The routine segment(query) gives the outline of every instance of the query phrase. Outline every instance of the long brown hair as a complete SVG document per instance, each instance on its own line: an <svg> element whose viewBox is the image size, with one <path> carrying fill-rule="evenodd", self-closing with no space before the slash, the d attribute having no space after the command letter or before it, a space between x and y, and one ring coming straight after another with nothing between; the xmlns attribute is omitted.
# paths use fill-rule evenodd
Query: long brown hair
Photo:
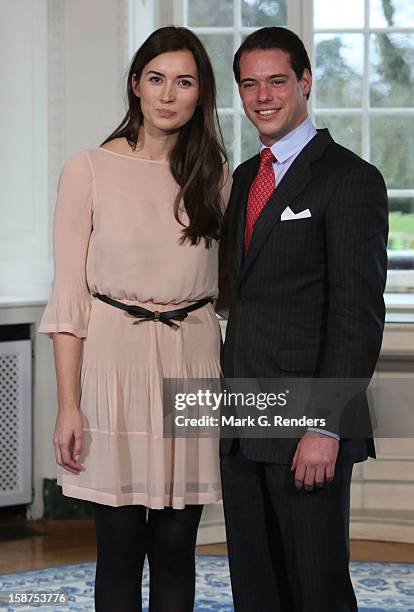
<svg viewBox="0 0 414 612"><path fill-rule="evenodd" d="M140 128L144 119L139 98L134 93L132 87L132 75L139 82L144 67L153 59L164 52L187 50L191 52L197 65L200 90L199 103L190 121L182 127L169 157L170 170L180 189L174 203L174 215L178 222L184 226L181 243L188 239L192 245L198 244L203 237L208 249L211 245L212 240L218 240L221 233L223 217L221 197L224 164L227 160L217 114L216 103L216 89L214 73L207 53L198 37L187 28L168 26L154 31L141 46L132 59L127 82L128 111L118 127L102 144L119 137L125 137L130 145L135 150L137 146ZM189 219L189 225L185 226L179 218L179 204L182 199Z"/></svg>

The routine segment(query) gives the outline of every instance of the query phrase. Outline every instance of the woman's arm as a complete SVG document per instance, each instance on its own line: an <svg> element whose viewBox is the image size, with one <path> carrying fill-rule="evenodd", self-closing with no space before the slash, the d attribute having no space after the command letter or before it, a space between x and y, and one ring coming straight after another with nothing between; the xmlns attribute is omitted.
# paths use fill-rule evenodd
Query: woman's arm
<svg viewBox="0 0 414 612"><path fill-rule="evenodd" d="M79 409L80 390L79 385L79 372L82 356L83 339L87 336L90 308L90 295L86 277L86 264L88 248L92 228L93 176L87 152L81 152L69 159L60 176L58 191L58 198L54 218L54 280L53 291L43 315L38 331L53 339L57 384L58 413L53 441L57 463L72 472L78 473L82 467L77 461L81 451L82 437L82 421Z"/></svg>
<svg viewBox="0 0 414 612"><path fill-rule="evenodd" d="M83 340L69 333L54 333L53 338L53 343L56 373L58 410L53 440L57 464L74 473L81 471L82 467L78 461L82 446L82 420L79 410L79 375Z"/></svg>

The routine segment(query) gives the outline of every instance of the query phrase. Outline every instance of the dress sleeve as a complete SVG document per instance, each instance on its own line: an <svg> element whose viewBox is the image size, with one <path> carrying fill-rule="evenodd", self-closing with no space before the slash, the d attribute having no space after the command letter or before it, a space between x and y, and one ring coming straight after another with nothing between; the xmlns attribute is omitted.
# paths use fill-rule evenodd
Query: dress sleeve
<svg viewBox="0 0 414 612"><path fill-rule="evenodd" d="M230 196L231 192L232 184L232 176L229 167L226 162L223 167L223 175L221 187L221 192L222 206L223 214L225 213Z"/></svg>
<svg viewBox="0 0 414 612"><path fill-rule="evenodd" d="M38 332L53 337L54 332L68 332L80 338L86 337L90 310L90 294L86 278L86 263L89 241L92 230L93 179L87 151L82 151L67 161L59 178L57 202L54 215L53 239L54 272L53 291L42 317Z"/></svg>

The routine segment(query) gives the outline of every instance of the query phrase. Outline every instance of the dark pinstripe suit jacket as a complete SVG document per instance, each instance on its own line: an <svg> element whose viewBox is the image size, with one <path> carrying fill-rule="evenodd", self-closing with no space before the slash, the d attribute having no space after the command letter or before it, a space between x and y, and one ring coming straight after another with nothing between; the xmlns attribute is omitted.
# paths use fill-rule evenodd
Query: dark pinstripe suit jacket
<svg viewBox="0 0 414 612"><path fill-rule="evenodd" d="M259 165L259 154L242 164L234 171L232 192L226 214L221 249L221 290L228 293L230 307L223 356L224 377L249 378L273 378L285 376L332 378L371 378L378 358L382 340L385 312L383 297L387 264L386 248L388 229L387 192L382 176L376 168L333 141L328 130L323 129L309 142L295 160L264 208L256 224L247 255L243 256L245 213L248 192ZM286 463L292 461L297 439L240 439L241 449L252 460ZM341 439L337 464L353 463L376 455L372 439ZM309 208L312 216L301 220L281 222L281 213L288 205L295 213ZM231 439L221 439L221 453L229 452ZM367 407L364 395L362 410Z"/></svg>

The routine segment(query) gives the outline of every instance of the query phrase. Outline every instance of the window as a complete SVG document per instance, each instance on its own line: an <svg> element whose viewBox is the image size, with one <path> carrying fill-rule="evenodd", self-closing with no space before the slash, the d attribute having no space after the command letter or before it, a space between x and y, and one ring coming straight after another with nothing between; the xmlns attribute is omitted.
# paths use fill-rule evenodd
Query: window
<svg viewBox="0 0 414 612"><path fill-rule="evenodd" d="M293 18L291 8L288 15L288 0L208 0L184 0L182 7L181 23L196 33L204 44L211 58L216 76L218 96L218 107L220 122L229 157L230 165L234 168L242 161L258 152L258 139L256 130L245 117L239 99L237 87L234 81L232 70L233 56L244 38L256 29L268 25L287 26Z"/></svg>
<svg viewBox="0 0 414 612"><path fill-rule="evenodd" d="M314 87L312 98L313 116L318 127L328 127L335 139L378 167L384 176L389 191L390 216L389 256L390 262L389 288L407 290L414 286L413 273L403 273L396 269L414 269L414 12L414 3L400 0L313 0L313 47Z"/></svg>

